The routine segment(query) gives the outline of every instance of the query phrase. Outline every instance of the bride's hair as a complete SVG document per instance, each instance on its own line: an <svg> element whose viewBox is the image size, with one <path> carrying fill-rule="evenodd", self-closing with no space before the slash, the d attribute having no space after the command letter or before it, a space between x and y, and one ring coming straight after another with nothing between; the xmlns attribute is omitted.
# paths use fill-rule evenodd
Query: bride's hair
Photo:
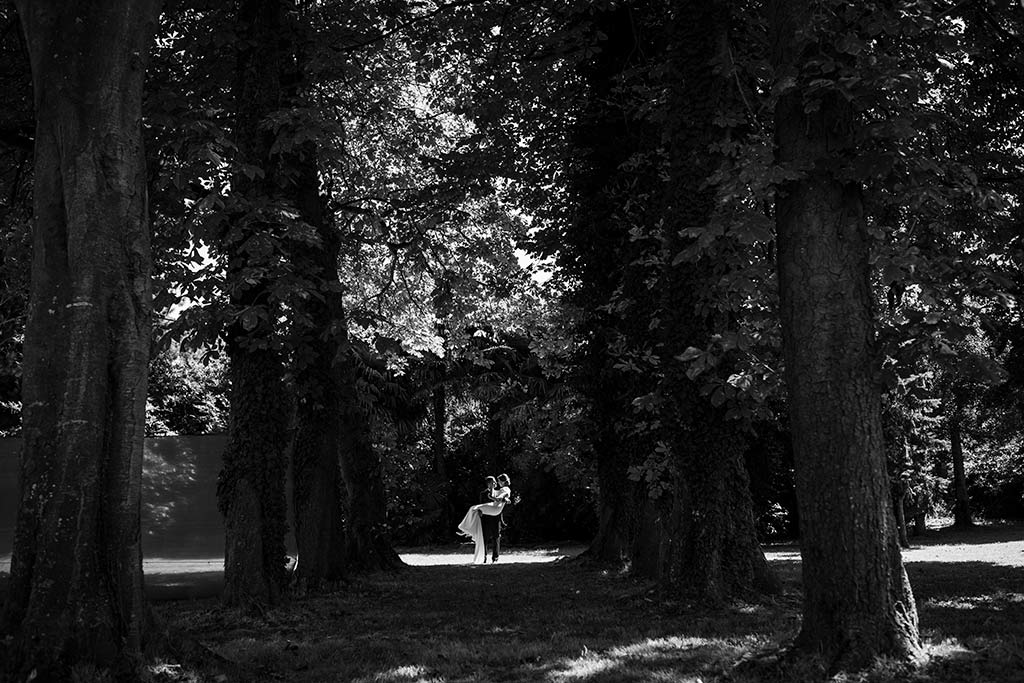
<svg viewBox="0 0 1024 683"><path fill-rule="evenodd" d="M497 481L504 486L510 486L510 480L507 474L502 473L498 477Z"/></svg>

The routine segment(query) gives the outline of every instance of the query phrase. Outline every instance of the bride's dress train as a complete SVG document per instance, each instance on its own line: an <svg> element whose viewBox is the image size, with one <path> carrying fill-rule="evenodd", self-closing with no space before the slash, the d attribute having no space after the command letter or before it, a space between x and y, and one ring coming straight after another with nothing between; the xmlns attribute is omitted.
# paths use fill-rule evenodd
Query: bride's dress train
<svg viewBox="0 0 1024 683"><path fill-rule="evenodd" d="M474 541L475 547L474 551L473 564L481 564L485 562L486 552L484 544L482 525L480 519L480 514L486 514L490 516L496 516L500 514L504 506L504 501L474 505L470 507L465 516L458 526L459 533L469 537Z"/></svg>

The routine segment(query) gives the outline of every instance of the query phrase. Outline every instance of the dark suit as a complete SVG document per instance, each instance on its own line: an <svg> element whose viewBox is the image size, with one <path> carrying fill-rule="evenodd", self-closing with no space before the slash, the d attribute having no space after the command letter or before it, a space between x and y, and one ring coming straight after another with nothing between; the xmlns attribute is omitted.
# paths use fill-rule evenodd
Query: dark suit
<svg viewBox="0 0 1024 683"><path fill-rule="evenodd" d="M484 542L485 558L489 549L493 546L492 560L496 561L500 553L500 539L502 524L501 515L493 516L480 514L481 524ZM488 503L492 502L488 490L481 491L480 503Z"/></svg>

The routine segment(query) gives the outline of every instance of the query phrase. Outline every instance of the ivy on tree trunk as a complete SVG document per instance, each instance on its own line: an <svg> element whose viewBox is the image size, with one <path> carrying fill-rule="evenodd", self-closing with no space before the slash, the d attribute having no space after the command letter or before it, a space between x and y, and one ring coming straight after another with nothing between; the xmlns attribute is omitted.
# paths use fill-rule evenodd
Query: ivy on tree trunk
<svg viewBox="0 0 1024 683"><path fill-rule="evenodd" d="M359 399L358 390L359 360L348 339L346 321L343 317L337 321L341 343L336 363L341 378L339 403L341 427L340 465L347 495L346 541L345 560L347 569L366 571L397 568L404 565L391 543L387 520L386 501L381 461L371 442L368 416Z"/></svg>
<svg viewBox="0 0 1024 683"><path fill-rule="evenodd" d="M667 126L670 168L664 208L664 238L668 261L662 272L660 321L664 375L661 383L662 423L675 466L671 490L674 511L667 526L661 578L669 591L716 602L773 590L777 587L756 537L752 499L744 458L745 440L737 434L738 425L726 420L726 405L715 406L701 393L698 381L686 376L687 365L675 358L691 345L702 349L718 328L728 325L729 319L701 306L701 293L709 290L722 275L705 259L675 263L674 256L693 242L681 232L692 226L707 225L714 217L716 191L707 181L721 161L711 148L724 139L725 131L715 121L728 104L731 83L727 80L729 15L727 2L715 1L688 5L676 15L668 62L672 81L670 110L674 116Z"/></svg>
<svg viewBox="0 0 1024 683"><path fill-rule="evenodd" d="M224 602L230 605L277 602L285 586L286 483L287 411L282 404L284 365L275 336L275 305L270 294L274 284L263 274L273 255L265 246L278 228L271 211L257 207L280 196L281 178L272 152L275 134L264 125L264 119L280 107L282 91L281 72L283 58L280 35L284 27L284 4L279 0L241 0L237 12L237 27L240 35L235 88L235 142L240 162L261 173L236 172L231 182L236 207L234 218L219 248L226 258L231 305L237 319L226 330L226 346L230 363L230 416L223 468L218 484L218 502L226 527Z"/></svg>
<svg viewBox="0 0 1024 683"><path fill-rule="evenodd" d="M139 521L142 453L151 317L150 246L141 124L141 100L145 63L160 3L154 0L116 1L81 6L55 1L17 2L32 69L36 112L33 255L23 371L23 449L20 468L21 493L3 630L15 637L6 649L5 672L22 681L34 669L37 680L64 680L72 663L91 663L131 677L143 643L145 622Z"/></svg>
<svg viewBox="0 0 1024 683"><path fill-rule="evenodd" d="M301 299L298 319L307 321L298 325L295 356L296 410L291 455L296 546L299 557L296 587L301 592L318 590L328 583L342 578L345 561L345 528L343 516L343 486L339 465L341 423L339 422L343 375L338 366L340 348L339 335L344 333L344 312L342 287L338 275L338 260L341 243L338 232L325 221L323 199L319 189L317 150L315 143L308 142L302 145L292 160L295 171L295 203L301 218L315 230L319 243L302 246L296 256L297 266L319 285L317 293Z"/></svg>

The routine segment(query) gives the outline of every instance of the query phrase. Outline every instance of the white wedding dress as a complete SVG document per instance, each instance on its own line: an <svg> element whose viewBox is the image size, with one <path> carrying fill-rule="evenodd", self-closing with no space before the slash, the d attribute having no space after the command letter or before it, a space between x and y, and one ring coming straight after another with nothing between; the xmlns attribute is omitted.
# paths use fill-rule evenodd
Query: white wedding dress
<svg viewBox="0 0 1024 683"><path fill-rule="evenodd" d="M492 516L500 515L506 503L510 498L510 487L503 487L495 490L492 496L496 499L489 503L478 504L470 507L465 516L458 526L459 533L469 537L474 541L474 551L473 564L481 564L485 562L486 552L484 544L482 525L480 519L481 514Z"/></svg>

